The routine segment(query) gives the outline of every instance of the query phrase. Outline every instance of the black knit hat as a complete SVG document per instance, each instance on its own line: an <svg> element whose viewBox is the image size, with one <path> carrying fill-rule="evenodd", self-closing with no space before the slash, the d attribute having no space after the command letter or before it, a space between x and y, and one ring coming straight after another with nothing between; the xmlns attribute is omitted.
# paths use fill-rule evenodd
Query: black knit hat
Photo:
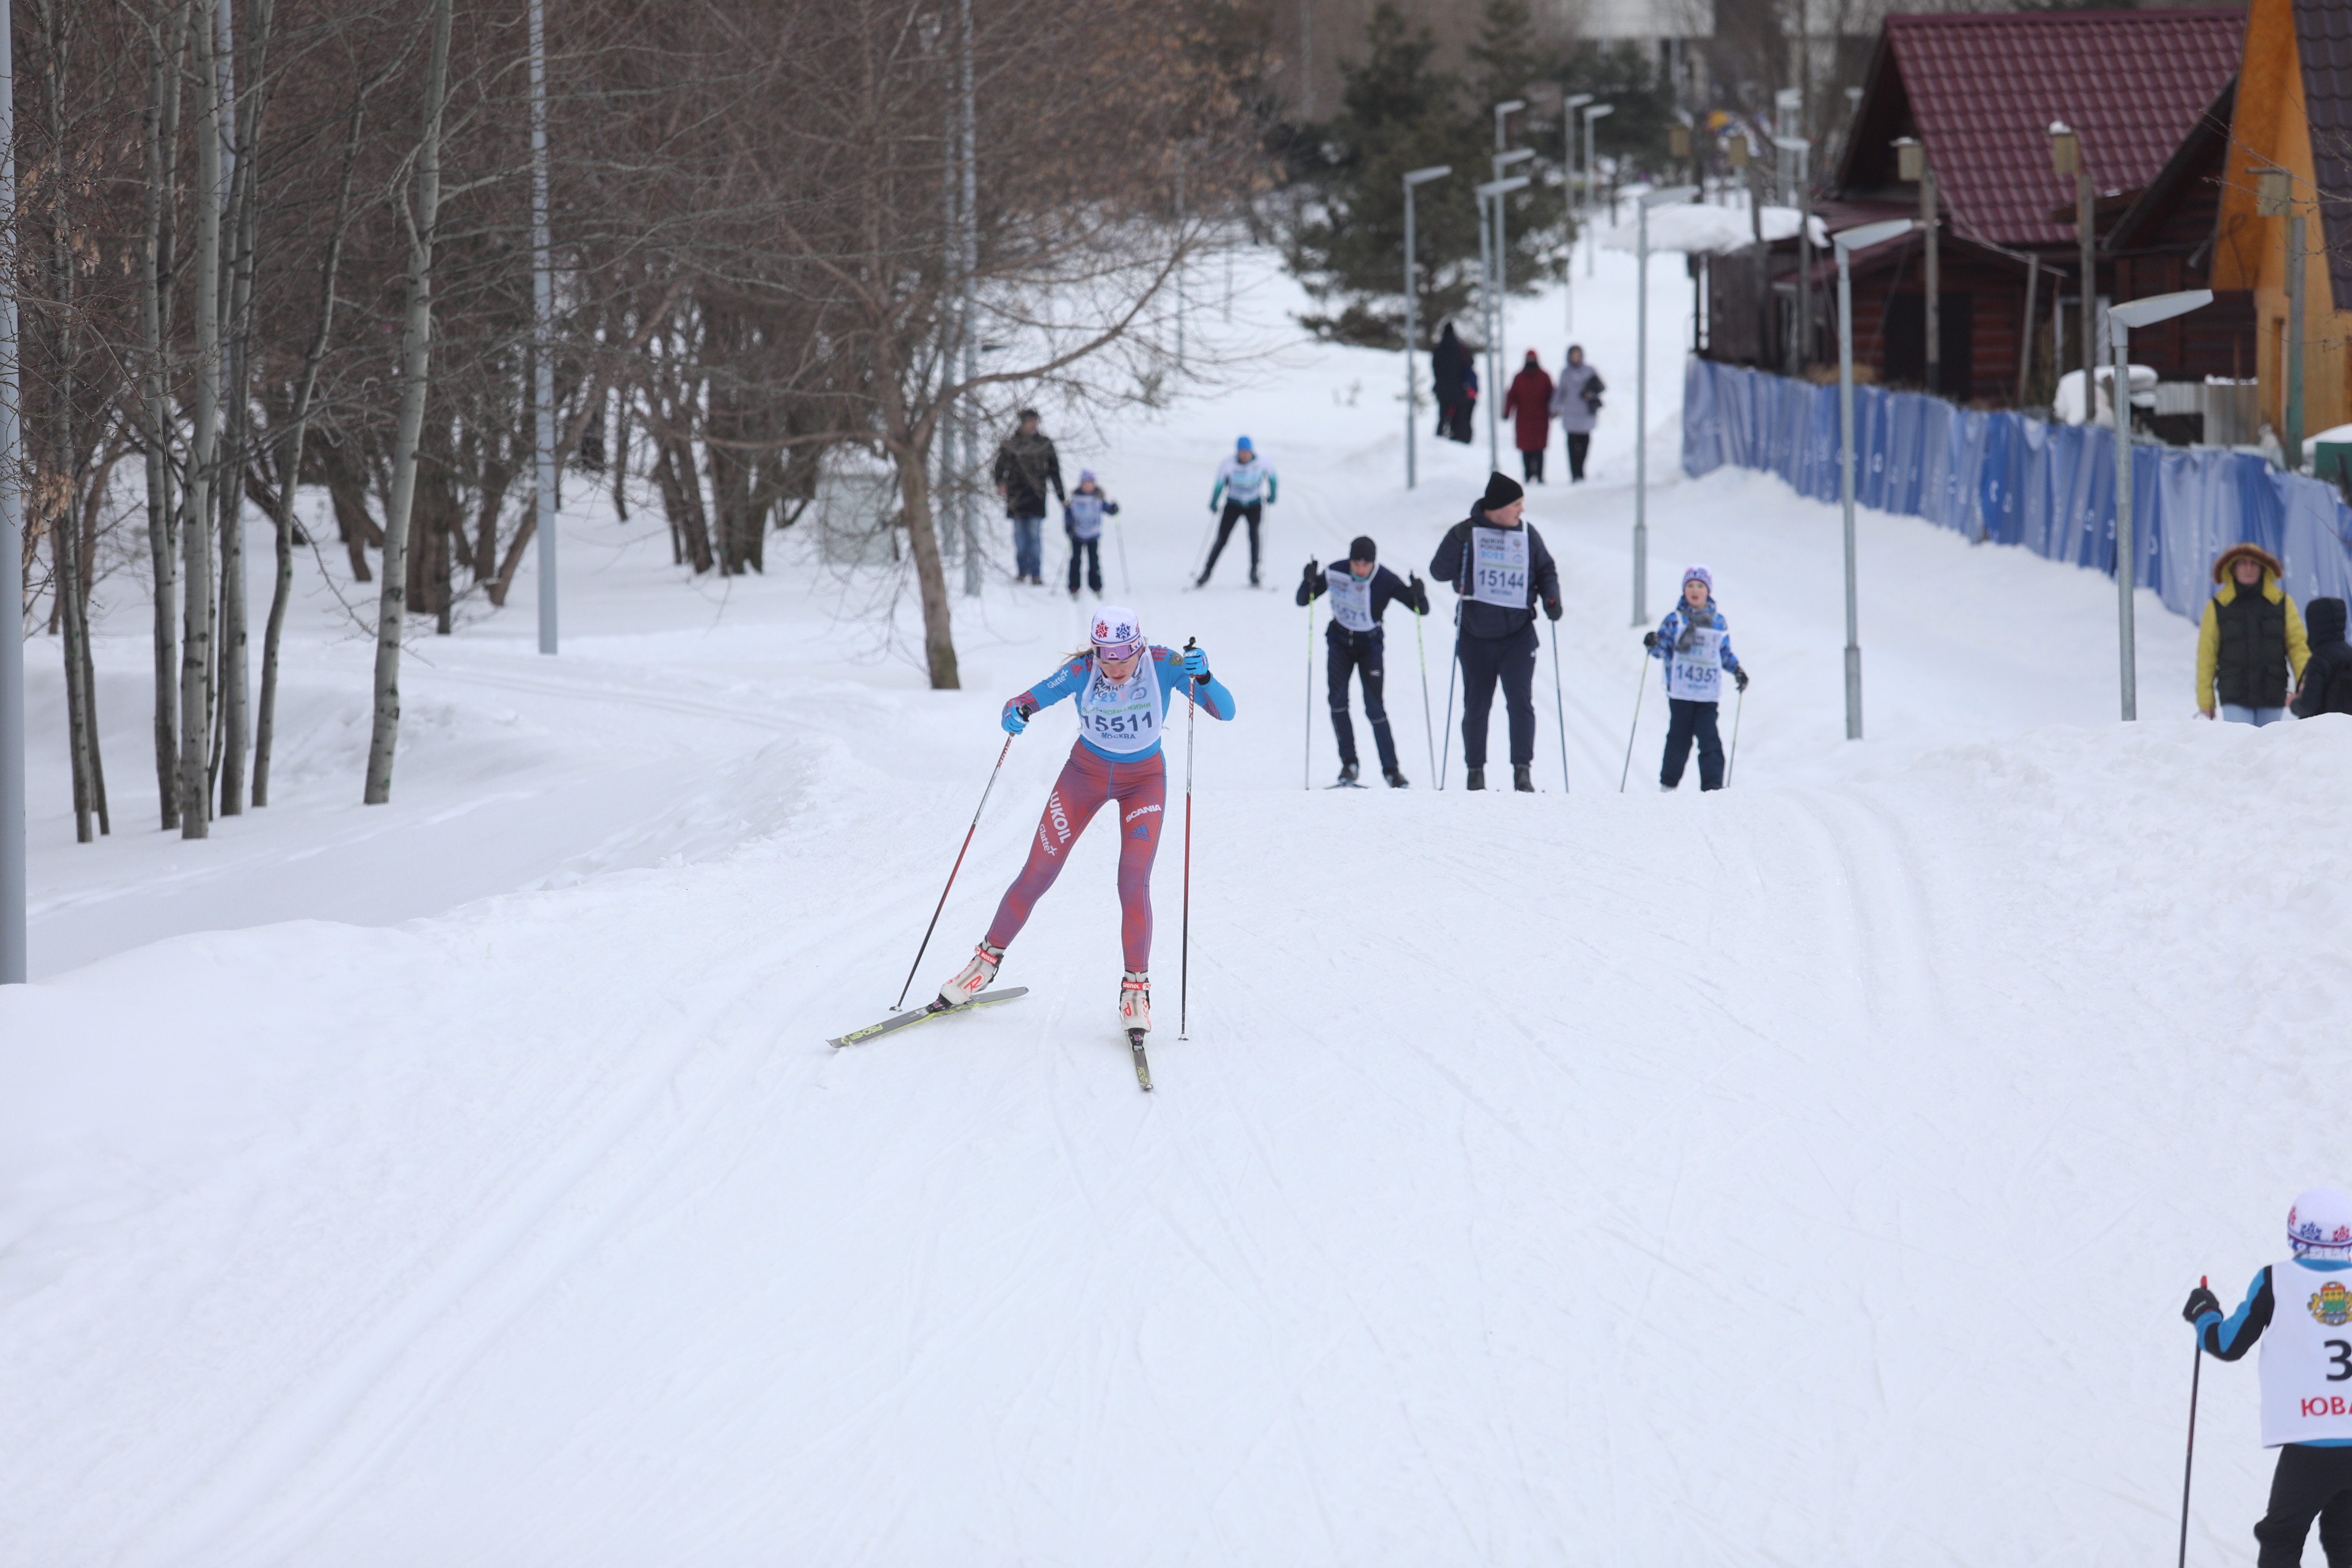
<svg viewBox="0 0 2352 1568"><path fill-rule="evenodd" d="M1480 504L1482 510L1492 511L1523 498L1525 493L1522 486L1499 471L1490 472L1489 479Z"/></svg>
<svg viewBox="0 0 2352 1568"><path fill-rule="evenodd" d="M1350 560L1376 562L1378 558L1375 542L1368 536L1357 536L1351 543L1349 553Z"/></svg>

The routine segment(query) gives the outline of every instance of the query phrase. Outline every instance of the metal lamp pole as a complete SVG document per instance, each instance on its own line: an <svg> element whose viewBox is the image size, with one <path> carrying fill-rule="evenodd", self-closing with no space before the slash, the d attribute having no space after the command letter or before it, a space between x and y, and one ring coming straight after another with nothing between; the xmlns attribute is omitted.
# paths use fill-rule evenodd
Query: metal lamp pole
<svg viewBox="0 0 2352 1568"><path fill-rule="evenodd" d="M1613 104L1591 104L1581 110L1584 137L1584 203L1587 225L1592 221L1597 174L1594 127L1598 119L1613 113ZM1588 239L1588 278L1593 277L1597 263L1597 245Z"/></svg>
<svg viewBox="0 0 2352 1568"><path fill-rule="evenodd" d="M1572 218L1580 213L1576 198L1576 111L1592 101L1593 94L1580 93L1564 96L1562 105L1563 154L1562 169L1567 186L1565 194ZM1566 331L1573 336L1573 238L1571 238L1569 264L1564 269L1564 291L1566 301Z"/></svg>
<svg viewBox="0 0 2352 1568"><path fill-rule="evenodd" d="M1634 516L1633 554L1633 626L1645 625L1646 531L1646 447L1648 212L1653 206L1687 201L1697 193L1696 186L1684 185L1649 191L1637 199L1637 339Z"/></svg>
<svg viewBox="0 0 2352 1568"><path fill-rule="evenodd" d="M1528 103L1521 98L1496 102L1493 107L1495 142L1492 177L1499 181L1509 172L1505 154L1507 144L1507 121L1511 114L1524 110ZM1499 298L1507 289L1499 286L1496 291L1498 298L1493 314L1489 342L1489 374L1495 379L1494 398L1499 402L1505 307ZM1503 206L1499 196L1495 203L1495 265L1507 285L1507 256L1503 230Z"/></svg>
<svg viewBox="0 0 2352 1568"><path fill-rule="evenodd" d="M1491 364L1498 396L1503 376L1507 369L1506 352L1507 297L1507 250L1505 201L1498 195L1494 203L1495 244L1494 314L1491 341ZM1492 159L1494 178L1498 181L1509 177L1509 169L1536 156L1532 149L1522 149L1508 153L1497 153Z"/></svg>
<svg viewBox="0 0 2352 1568"><path fill-rule="evenodd" d="M0 290L0 984L28 982L22 574L24 524L21 484L22 437L19 411L18 321L14 277ZM9 0L0 0L0 215L14 215L16 193L13 112L12 34Z"/></svg>
<svg viewBox="0 0 2352 1568"><path fill-rule="evenodd" d="M1801 137L1786 136L1775 138L1777 148L1792 158L1795 165L1796 205L1800 216L1799 244L1801 264L1797 280L1798 341L1789 357L1790 374L1799 374L1810 362L1813 344L1811 284L1813 260L1810 174L1811 142Z"/></svg>
<svg viewBox="0 0 2352 1568"><path fill-rule="evenodd" d="M1843 508L1846 640L1844 654L1846 737L1851 741L1863 738L1861 655L1858 641L1858 595L1856 566L1853 386L1850 257L1853 251L1876 246L1915 228L1914 220L1888 220L1840 232L1832 237L1837 265L1841 440L1841 482Z"/></svg>
<svg viewBox="0 0 2352 1568"><path fill-rule="evenodd" d="M2094 191L2079 133L2064 121L2053 121L2048 129L2054 173L2074 179L2081 277L2080 286L2081 346L2079 355L2084 387L2084 424L2093 422L2095 414L2095 380L2096 358L2096 237ZM2063 374L2063 364L2053 367Z"/></svg>
<svg viewBox="0 0 2352 1568"><path fill-rule="evenodd" d="M2284 217L2286 235L2284 279L2288 309L2284 347L2285 363L2279 368L2284 379L2280 427L2284 461L2290 471L2299 471L2303 462L2304 389L2304 216L2294 202L2292 174L2285 169L2269 169L2257 173L2257 215L2265 217Z"/></svg>
<svg viewBox="0 0 2352 1568"><path fill-rule="evenodd" d="M1484 312L1491 324L1496 316L1493 302L1494 262L1486 205L1491 201L1498 209L1503 197L1531 184L1526 175L1491 181L1476 187L1479 206ZM1495 374L1491 345L1494 333L1490 330L1488 409L1490 469L1499 468L1499 434L1496 411L1499 392L1491 383Z"/></svg>
<svg viewBox="0 0 2352 1568"><path fill-rule="evenodd" d="M535 434L535 501L539 580L539 644L541 656L555 656L559 645L558 556L552 357L554 329L551 247L548 113L543 0L531 0L529 16L530 109Z"/></svg>
<svg viewBox="0 0 2352 1568"><path fill-rule="evenodd" d="M1414 194L1415 186L1451 174L1451 166L1435 166L1406 173L1402 177L1404 210L1404 289L1406 321L1404 363L1405 375L1407 489L1416 486L1416 426L1418 417L1414 358L1418 343L1417 326L1417 257L1415 235Z"/></svg>
<svg viewBox="0 0 2352 1568"><path fill-rule="evenodd" d="M2128 334L2132 328L2158 323L2209 304L2214 296L2209 289L2169 293L2110 307L2109 319L2116 469L2116 556L2121 717L2126 721L2136 721L2136 634L2134 596L2136 581L2128 365Z"/></svg>

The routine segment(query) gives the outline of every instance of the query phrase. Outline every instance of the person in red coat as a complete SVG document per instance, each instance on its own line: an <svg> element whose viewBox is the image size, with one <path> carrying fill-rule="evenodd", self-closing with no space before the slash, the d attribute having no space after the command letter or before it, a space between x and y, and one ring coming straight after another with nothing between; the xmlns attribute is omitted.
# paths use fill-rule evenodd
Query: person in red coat
<svg viewBox="0 0 2352 1568"><path fill-rule="evenodd" d="M1549 440L1553 380L1541 367L1537 351L1528 351L1524 366L1510 384L1502 411L1515 419L1515 440L1522 458L1524 479L1528 482L1545 482L1544 461Z"/></svg>

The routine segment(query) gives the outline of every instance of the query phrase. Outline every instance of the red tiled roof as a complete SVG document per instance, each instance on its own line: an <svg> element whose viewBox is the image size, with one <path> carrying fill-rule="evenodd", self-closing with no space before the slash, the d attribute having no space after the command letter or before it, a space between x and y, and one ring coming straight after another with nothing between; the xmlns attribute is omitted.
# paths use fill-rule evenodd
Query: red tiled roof
<svg viewBox="0 0 2352 1568"><path fill-rule="evenodd" d="M2053 172L2047 132L2051 121L2063 119L2079 132L2095 187L2103 193L2137 189L2153 179L2239 68L2246 16L2236 9L1887 16L1885 33L1911 112L1957 227L2000 245L2045 247L2075 243L2074 227L2052 222L2051 210L2073 203L2073 181ZM1848 177L1871 174L1876 159L1859 147Z"/></svg>

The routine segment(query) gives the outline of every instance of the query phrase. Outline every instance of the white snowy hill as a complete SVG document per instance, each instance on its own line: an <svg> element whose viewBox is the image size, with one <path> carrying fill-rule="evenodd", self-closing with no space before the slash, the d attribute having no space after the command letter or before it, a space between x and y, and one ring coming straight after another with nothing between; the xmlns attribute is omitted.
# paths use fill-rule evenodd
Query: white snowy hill
<svg viewBox="0 0 2352 1568"><path fill-rule="evenodd" d="M50 649L37 676L35 985L0 994L0 1561L10 1564L1543 1563L2146 1563L2172 1546L2190 1349L2177 1307L2202 1272L2232 1305L2302 1185L2348 1178L2331 1062L2347 999L2341 798L2352 725L2334 719L2253 732L2189 718L2193 626L2141 599L2142 723L2115 722L2114 593L2107 580L1880 515L1862 526L1868 742L1843 741L1838 519L1756 475L1678 482L1672 437L1687 286L1673 256L1654 270L1651 614L1705 560L1754 681L1730 791L1656 793L1664 704L1648 693L1627 793L1616 793L1641 664L1629 599L1633 259L1606 252L1576 305L1612 393L1591 485L1538 489L1529 512L1562 561L1569 611L1557 643L1572 793L1562 793L1549 649L1539 679L1536 796L1431 787L1413 626L1391 612L1388 689L1411 791L1336 792L1316 632L1289 595L1302 563L1369 531L1397 567L1420 566L1484 478L1484 452L1422 439L1423 488L1405 493L1397 357L1292 344L1241 387L1063 447L1123 500L1132 601L1158 641L1200 637L1241 712L1197 733L1190 1039L1177 1039L1179 839L1160 858L1154 1095L1139 1094L1112 1015L1119 965L1110 836L1096 826L1006 963L1028 999L838 1054L824 1039L887 1010L1000 746L996 708L1083 637L1062 594L999 584L958 610L968 689L940 695L857 609L874 589L786 559L764 580L682 584L653 510L571 518L565 654L537 658L528 592L500 617L419 648L394 805L358 806L367 651L314 588L290 665L281 803L186 846L147 816L143 608L124 591L101 661L116 836L72 846ZM1014 743L917 987L958 965L1008 880L1073 730L1062 708ZM2192 1551L2241 1559L2266 1484L2249 1365L2206 1377ZM1247 432L1282 474L1261 593L1230 550L1209 590L1187 595L1215 458ZM1514 338L1559 363L1558 296L1513 306ZM1260 278L1234 331L1273 347L1286 287ZM1432 619L1429 705L1444 708L1444 631Z"/></svg>

